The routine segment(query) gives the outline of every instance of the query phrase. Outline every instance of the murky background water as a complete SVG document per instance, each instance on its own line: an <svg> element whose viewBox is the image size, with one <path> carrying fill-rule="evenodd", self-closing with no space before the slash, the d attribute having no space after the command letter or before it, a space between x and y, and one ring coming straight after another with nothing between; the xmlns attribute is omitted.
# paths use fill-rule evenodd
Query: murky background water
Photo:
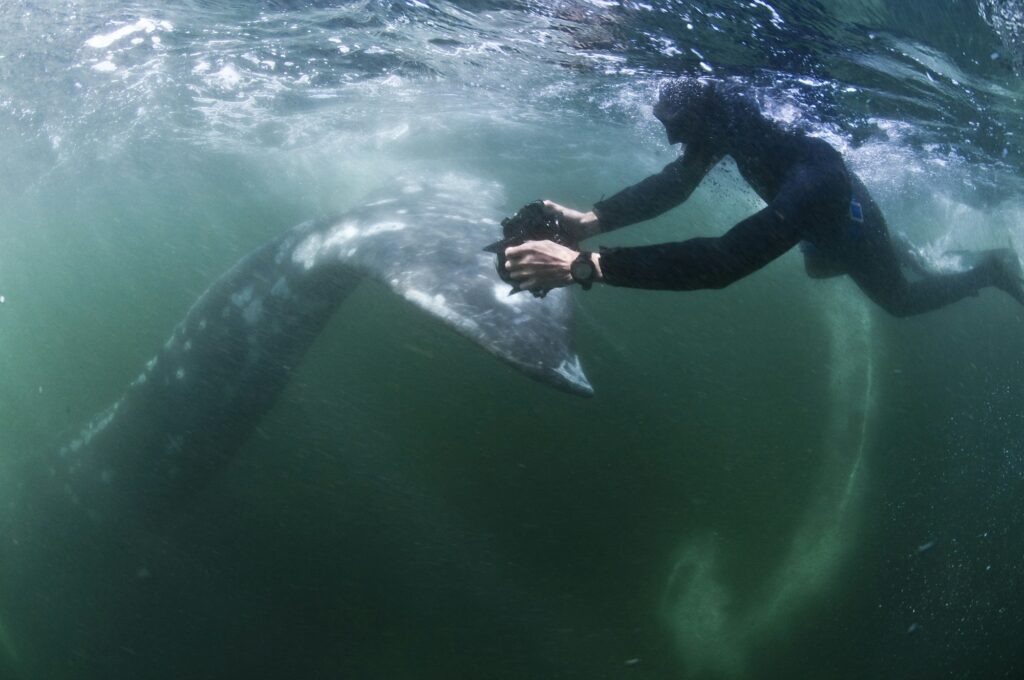
<svg viewBox="0 0 1024 680"><path fill-rule="evenodd" d="M340 310L242 452L164 528L127 537L128 553L80 574L73 603L41 588L27 597L52 623L36 629L0 607L0 675L17 678L158 677L544 678L1017 677L1024 671L1024 445L1022 309L993 291L917 319L889 319L845 280L811 281L792 253L726 290L683 294L599 288L575 294L577 345L597 395L586 401L525 379L373 283L364 283ZM365 194L399 174L461 172L501 184L508 212L537 196L584 208L674 158L650 112L660 77L706 73L756 87L767 112L837 144L901 231L939 265L948 250L1011 246L1022 252L1021 10L1015 2L594 2L248 2L98 3L0 2L0 502L13 504L23 470L117 398L201 293L239 258L297 221L357 205ZM722 231L760 205L727 163L715 171L686 205L647 225L607 236L601 243L648 243ZM115 630L96 647L76 642L105 621ZM70 546L63 559L87 561Z"/></svg>

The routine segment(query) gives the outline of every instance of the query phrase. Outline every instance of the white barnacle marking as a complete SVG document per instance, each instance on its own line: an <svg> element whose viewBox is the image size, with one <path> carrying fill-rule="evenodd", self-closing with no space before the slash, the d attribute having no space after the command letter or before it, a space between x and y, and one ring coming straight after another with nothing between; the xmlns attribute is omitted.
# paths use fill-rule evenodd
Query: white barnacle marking
<svg viewBox="0 0 1024 680"><path fill-rule="evenodd" d="M493 285L493 293L496 301L514 308L519 312L523 304L530 298L524 294L518 294L514 295L510 294L512 289L509 284L502 283Z"/></svg>
<svg viewBox="0 0 1024 680"><path fill-rule="evenodd" d="M322 248L339 248L347 242L360 236L360 232L357 221L352 220L348 220L333 228L328 235L322 242Z"/></svg>
<svg viewBox="0 0 1024 680"><path fill-rule="evenodd" d="M323 243L322 235L314 233L301 242L295 249L292 254L292 261L303 266L307 270L312 268L316 262L316 258L322 247Z"/></svg>
<svg viewBox="0 0 1024 680"><path fill-rule="evenodd" d="M146 363L146 370L148 371L152 371L155 367L157 363L157 357L154 357Z"/></svg>
<svg viewBox="0 0 1024 680"><path fill-rule="evenodd" d="M183 380L185 376L185 370L182 368L178 368L175 375L178 380Z"/></svg>
<svg viewBox="0 0 1024 680"><path fill-rule="evenodd" d="M191 351L192 345L190 338L189 340L186 340L183 346L183 350L186 352Z"/></svg>
<svg viewBox="0 0 1024 680"><path fill-rule="evenodd" d="M475 225L480 224L484 221L475 217L471 217L464 215L450 213L443 216L445 220L451 221L455 221L473 224Z"/></svg>
<svg viewBox="0 0 1024 680"><path fill-rule="evenodd" d="M372 225L364 230L364 236L371 236L381 233L404 230L407 226L405 223L396 221L385 221Z"/></svg>
<svg viewBox="0 0 1024 680"><path fill-rule="evenodd" d="M250 302L243 312L243 317L248 325L256 325L262 316L262 298L256 298Z"/></svg>
<svg viewBox="0 0 1024 680"><path fill-rule="evenodd" d="M269 293L274 296L287 299L291 296L291 292L285 277L280 277L275 283Z"/></svg>
<svg viewBox="0 0 1024 680"><path fill-rule="evenodd" d="M201 331L205 330L207 326L207 322L205 318L204 318L202 319L201 319L198 325L199 330Z"/></svg>
<svg viewBox="0 0 1024 680"><path fill-rule="evenodd" d="M93 438L105 429L112 421L121 404L120 400L111 407L95 420L89 423L81 433L80 438L71 443L71 450L76 451L83 446L87 446Z"/></svg>
<svg viewBox="0 0 1024 680"><path fill-rule="evenodd" d="M422 291L415 289L408 289L402 293L406 299L427 311L442 319L453 326L470 334L475 334L479 332L479 324L454 310L447 302L444 296L440 294L432 296Z"/></svg>
<svg viewBox="0 0 1024 680"><path fill-rule="evenodd" d="M250 285L240 292L232 294L231 298L232 302L236 307L241 308L245 307L249 303L253 296L253 286Z"/></svg>

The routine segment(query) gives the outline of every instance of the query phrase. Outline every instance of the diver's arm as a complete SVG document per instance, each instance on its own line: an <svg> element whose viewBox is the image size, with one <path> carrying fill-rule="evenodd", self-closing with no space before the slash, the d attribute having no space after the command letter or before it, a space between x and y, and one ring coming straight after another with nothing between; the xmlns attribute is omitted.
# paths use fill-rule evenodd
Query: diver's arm
<svg viewBox="0 0 1024 680"><path fill-rule="evenodd" d="M800 238L798 230L791 228L782 217L769 207L742 221L721 237L695 238L684 241L647 246L607 249L602 251L600 261L604 282L611 285L638 288L671 290L721 289L755 271L796 245Z"/></svg>
<svg viewBox="0 0 1024 680"><path fill-rule="evenodd" d="M801 233L796 220L787 219L774 203L739 223L721 237L695 238L684 241L646 246L603 249L592 257L595 267L595 281L625 287L666 290L721 289L757 270L787 251L799 242ZM571 284L570 266L579 252L550 241L530 241L521 245L508 248L506 265L511 277L523 289L546 290Z"/></svg>
<svg viewBox="0 0 1024 680"><path fill-rule="evenodd" d="M593 212L597 222L595 233L605 232L656 217L687 200L713 166L723 157L723 156L697 144L689 144L680 158L669 164L661 171L595 204Z"/></svg>
<svg viewBox="0 0 1024 680"><path fill-rule="evenodd" d="M646 246L606 249L601 252L600 264L604 282L611 285L640 288L674 290L716 289L722 288L762 267L787 251L801 240L803 233L801 228L823 196L834 195L839 204L849 201L849 189L843 182L845 176L812 166L807 166L794 171L768 206L740 222L722 236L713 238L695 238L680 242Z"/></svg>
<svg viewBox="0 0 1024 680"><path fill-rule="evenodd" d="M558 204L549 200L543 200L545 212L558 216L563 226L576 243L596 235L601 231L596 214L592 211L584 213Z"/></svg>

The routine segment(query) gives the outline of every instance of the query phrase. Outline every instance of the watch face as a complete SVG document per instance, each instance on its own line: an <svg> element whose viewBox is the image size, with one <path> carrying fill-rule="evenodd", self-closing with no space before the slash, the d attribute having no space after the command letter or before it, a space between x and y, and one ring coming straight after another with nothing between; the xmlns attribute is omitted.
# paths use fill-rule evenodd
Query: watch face
<svg viewBox="0 0 1024 680"><path fill-rule="evenodd" d="M593 263L587 260L576 260L572 262L570 269L570 273L573 278L578 281L588 281L593 278L595 271Z"/></svg>

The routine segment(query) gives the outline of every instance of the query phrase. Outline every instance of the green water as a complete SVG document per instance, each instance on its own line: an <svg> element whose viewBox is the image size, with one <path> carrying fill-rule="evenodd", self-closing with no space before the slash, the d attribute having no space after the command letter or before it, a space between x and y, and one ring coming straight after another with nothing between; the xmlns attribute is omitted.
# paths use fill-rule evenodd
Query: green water
<svg viewBox="0 0 1024 680"><path fill-rule="evenodd" d="M134 532L102 559L73 549L63 557L83 564L74 605L33 592L54 627L34 631L0 609L0 675L5 678L84 678L106 652L131 660L153 678L858 678L1015 677L1021 670L1024 478L1020 308L994 291L922 317L894 320L875 307L847 280L811 281L794 251L726 290L679 294L612 289L574 290L574 336L596 396L573 398L527 379L369 280L343 304L242 451L161 529ZM427 8L369 3L174 4L170 7L0 4L10 38L0 70L0 499L16 499L22 472L120 396L206 287L247 253L300 220L358 205L365 194L399 174L461 172L500 182L508 211L541 196L582 208L674 159L649 113L655 78L666 74L665 52L644 51L654 23L722 69L748 63L707 26L716 20L736 37L748 20L771 32L764 8L662 3L655 8L689 13L700 39L631 5L444 3ZM897 227L934 257L958 248L1021 246L1013 136L959 119L971 105L1013 133L1018 82L996 59L969 67L1000 44L992 35L957 36L959 10L935 17L933 92L908 75L897 86L857 76L880 3L834 3L838 61L800 71L802 40L783 40L792 52L756 52L788 79L767 97L776 114L807 107L816 132L840 145ZM727 164L715 171L687 204L647 225L605 237L601 244L649 243L723 231L762 205ZM811 75L868 93L828 114L814 97L785 93ZM864 107L892 134L855 148L831 124L861 120ZM868 57L921 65L895 48L924 38L896 24ZM143 29L99 52L85 42L145 17L172 21L174 29ZM943 116L974 134L956 151L940 145ZM89 621L124 626L125 637L90 647ZM819 25L782 3L777 7L797 36ZM968 70L972 99L948 83L954 66Z"/></svg>

